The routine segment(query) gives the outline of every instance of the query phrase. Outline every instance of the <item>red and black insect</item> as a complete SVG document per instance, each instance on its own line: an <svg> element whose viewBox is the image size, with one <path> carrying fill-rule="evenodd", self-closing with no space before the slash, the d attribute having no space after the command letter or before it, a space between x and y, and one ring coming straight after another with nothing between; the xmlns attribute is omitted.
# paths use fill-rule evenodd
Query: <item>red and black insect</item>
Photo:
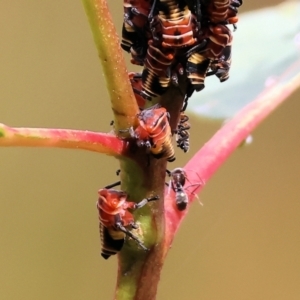
<svg viewBox="0 0 300 300"><path fill-rule="evenodd" d="M148 41L151 37L151 33L149 27L149 23L148 18L151 8L152 4L152 0L124 0L124 19L122 31L122 38L121 47L126 51L131 53L132 57L132 63L134 64L143 65L143 61L146 55Z"/></svg>
<svg viewBox="0 0 300 300"><path fill-rule="evenodd" d="M171 80L172 68L175 67L178 62L176 58L176 51L185 47L189 47L195 43L197 34L200 27L198 20L190 11L185 1L167 0L154 0L151 10L148 17L150 22L150 28L152 35L152 39L148 41L148 47L146 56L144 60L144 69L142 75L142 86L144 94L150 97L156 97L163 94L169 87Z"/></svg>
<svg viewBox="0 0 300 300"><path fill-rule="evenodd" d="M176 131L176 139L177 147L181 148L184 152L188 152L189 148L189 135L190 137L188 130L190 129L190 125L188 121L189 119L189 117L182 111L180 115L180 117Z"/></svg>
<svg viewBox="0 0 300 300"><path fill-rule="evenodd" d="M207 75L216 74L222 82L229 78L229 71L231 59L231 49L232 35L230 30L224 25L213 25L215 26L210 26L203 31L203 36L202 43L197 45L189 50L187 53L187 59L186 68L187 76L190 82L190 87L188 93L188 97L192 94L194 90L199 91L205 87L204 82ZM213 71L212 73L208 73L210 67Z"/></svg>
<svg viewBox="0 0 300 300"><path fill-rule="evenodd" d="M231 42L230 44L226 46L223 50L221 55L219 59L212 62L210 67L211 71L207 73L207 76L211 75L215 75L219 78L220 82L224 82L225 81L229 78L229 74L231 63Z"/></svg>
<svg viewBox="0 0 300 300"><path fill-rule="evenodd" d="M186 177L187 179L186 173L183 168L176 168L172 171L167 170L167 175L171 178L171 182L169 186L170 187L172 188L175 194L175 199L178 210L182 211L186 209L188 202L189 201L188 196L184 190L184 186L186 182Z"/></svg>
<svg viewBox="0 0 300 300"><path fill-rule="evenodd" d="M114 255L122 249L126 236L132 238L139 246L145 250L148 250L139 238L130 231L128 227L136 229L138 226L134 221L133 214L127 210L135 210L140 208L147 204L150 201L159 200L158 196L146 198L137 203L128 201L128 195L122 191L111 189L110 186L98 191L99 198L96 204L99 212L99 223L101 242L101 256L107 260L111 255Z"/></svg>
<svg viewBox="0 0 300 300"><path fill-rule="evenodd" d="M169 123L169 114L165 108L155 105L140 112L137 116L138 122L138 126L133 130L132 128L123 130L120 130L120 132L128 132L133 138L137 140L137 145L140 147L144 147L148 148L150 153L157 159L162 158L166 158L170 162L175 161L175 154L174 149L172 143L172 138L171 129Z"/></svg>

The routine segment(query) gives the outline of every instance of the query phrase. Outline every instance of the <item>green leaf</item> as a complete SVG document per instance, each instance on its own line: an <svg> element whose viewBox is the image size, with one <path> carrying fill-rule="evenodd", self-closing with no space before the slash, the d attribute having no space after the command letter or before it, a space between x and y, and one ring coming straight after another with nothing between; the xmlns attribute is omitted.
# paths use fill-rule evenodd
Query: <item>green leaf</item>
<svg viewBox="0 0 300 300"><path fill-rule="evenodd" d="M237 31L233 33L233 46L232 63L230 73L230 77L225 83L220 83L216 76L211 76L206 79L206 84L205 89L200 92L195 92L189 101L188 110L193 113L199 116L211 118L224 119L232 117L244 106L255 99L263 93L282 86L289 85L300 73L300 1L289 1L274 7L257 10L242 14L240 13Z"/></svg>

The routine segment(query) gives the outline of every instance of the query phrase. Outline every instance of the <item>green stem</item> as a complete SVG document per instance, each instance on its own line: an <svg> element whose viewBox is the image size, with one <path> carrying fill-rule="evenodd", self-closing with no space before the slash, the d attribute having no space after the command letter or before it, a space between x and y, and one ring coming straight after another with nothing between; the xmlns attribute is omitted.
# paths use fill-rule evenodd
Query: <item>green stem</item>
<svg viewBox="0 0 300 300"><path fill-rule="evenodd" d="M135 123L136 116L139 111L129 79L124 57L120 44L119 38L116 31L106 0L82 0L89 22L91 28L98 53L107 85L107 90L110 96L114 116L116 132L118 136L118 130L130 127Z"/></svg>

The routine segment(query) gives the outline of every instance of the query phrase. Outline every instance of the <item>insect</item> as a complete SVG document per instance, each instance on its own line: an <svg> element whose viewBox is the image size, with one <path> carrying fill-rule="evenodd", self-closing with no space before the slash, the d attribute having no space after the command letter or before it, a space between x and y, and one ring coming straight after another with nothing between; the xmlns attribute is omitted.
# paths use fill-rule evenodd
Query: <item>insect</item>
<svg viewBox="0 0 300 300"><path fill-rule="evenodd" d="M170 116L169 115L165 108L157 106L152 107L144 110L138 115L139 125L135 130L135 135L138 140L138 145L149 147L152 155L156 158L167 158L168 161L171 162L175 160L175 155L173 147L171 137L172 139L171 129L169 123Z"/></svg>
<svg viewBox="0 0 300 300"><path fill-rule="evenodd" d="M197 188L205 183L203 181L200 177L197 172L196 174L199 179L199 182L192 184L185 188L184 187L186 183L186 181L189 181L187 175L186 171L182 168L176 168L172 171L166 170L166 172L171 179L171 180L170 184L165 184L169 186L169 190L170 192L171 187L175 194L175 202L177 207L179 211L181 211L185 210L190 199L189 198L188 194L193 195L197 198L199 197L194 193ZM187 193L188 188L195 186L197 187L194 190Z"/></svg>
<svg viewBox="0 0 300 300"><path fill-rule="evenodd" d="M178 209L178 210L182 211L186 209L188 202L188 196L184 190L184 186L187 178L186 173L183 168L176 168L172 171L167 170L166 172L171 179L171 181L170 185L173 190L175 193L176 205Z"/></svg>
<svg viewBox="0 0 300 300"><path fill-rule="evenodd" d="M148 250L139 238L126 228L128 227L136 229L138 226L134 221L133 214L127 210L135 210L142 207L151 201L158 200L158 196L146 198L137 203L128 201L128 195L123 191L113 189L109 186L98 191L99 198L96 204L99 212L99 225L101 241L101 255L104 259L108 259L112 255L114 255L122 249L126 236L132 238L143 250Z"/></svg>
<svg viewBox="0 0 300 300"><path fill-rule="evenodd" d="M152 155L156 158L166 158L170 162L175 161L175 154L171 138L172 138L170 125L169 124L169 114L165 108L155 105L140 112L137 116L138 121L138 125L135 129L131 128L120 130L120 132L128 132L132 138L136 139L138 147L146 147Z"/></svg>
<svg viewBox="0 0 300 300"><path fill-rule="evenodd" d="M190 136L188 131L190 128L190 124L188 123L189 117L182 111L180 115L180 117L176 131L176 138L177 146L182 149L185 153L188 152L189 148L189 136Z"/></svg>
<svg viewBox="0 0 300 300"><path fill-rule="evenodd" d="M231 49L232 35L230 30L224 25L218 25L210 26L203 31L204 37L201 44L199 44L187 51L187 59L186 68L187 76L190 82L190 86L188 90L188 98L192 94L194 90L199 91L205 87L204 82L207 75L216 74L222 82L229 78L229 71L231 59ZM212 72L208 74L209 68L212 68Z"/></svg>
<svg viewBox="0 0 300 300"><path fill-rule="evenodd" d="M222 52L220 59L216 60L211 63L211 69L212 71L207 73L207 76L211 75L215 75L219 78L220 82L222 82L226 81L229 77L229 72L231 64L231 43L225 47Z"/></svg>
<svg viewBox="0 0 300 300"><path fill-rule="evenodd" d="M152 39L148 41L148 47L146 56L144 62L144 69L142 75L142 87L145 95L152 97L156 97L163 94L168 88L170 84L172 76L172 65L178 63L175 60L176 50L193 45L196 41L195 35L196 36L200 27L200 23L197 18L193 15L184 1L168 0L154 0L151 10L149 14L150 29L152 33ZM200 14L200 9L197 9L200 4L199 0L197 0L196 9ZM153 12L157 12L159 12L153 16Z"/></svg>
<svg viewBox="0 0 300 300"><path fill-rule="evenodd" d="M139 65L143 65L143 61L145 57L147 49L147 43L151 36L151 32L149 31L149 27L148 16L150 12L151 6L151 0L124 0L123 7L124 5L124 20L122 30L122 38L121 47L126 51L131 53L132 57L131 63Z"/></svg>

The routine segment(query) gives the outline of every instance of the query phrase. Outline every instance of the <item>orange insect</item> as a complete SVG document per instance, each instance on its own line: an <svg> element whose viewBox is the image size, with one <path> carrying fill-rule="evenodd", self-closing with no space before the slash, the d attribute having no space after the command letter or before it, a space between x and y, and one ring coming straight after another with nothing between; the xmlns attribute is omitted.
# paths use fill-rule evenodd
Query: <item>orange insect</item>
<svg viewBox="0 0 300 300"><path fill-rule="evenodd" d="M165 108L156 105L144 110L137 115L139 124L135 130L130 132L131 136L137 139L138 146L144 146L148 148L153 156L157 158L167 158L168 161L171 162L175 160L174 151L171 138L172 138L171 129L169 123L169 114Z"/></svg>
<svg viewBox="0 0 300 300"><path fill-rule="evenodd" d="M117 185L115 184L98 191L99 198L96 204L99 212L99 223L101 242L101 256L107 260L112 255L114 255L122 249L126 236L132 238L139 246L145 250L148 250L139 238L126 228L130 227L135 229L139 227L134 221L133 214L127 210L135 210L140 208L147 204L150 201L159 200L158 196L146 198L138 203L128 201L128 195L122 191L112 189L109 187Z"/></svg>

